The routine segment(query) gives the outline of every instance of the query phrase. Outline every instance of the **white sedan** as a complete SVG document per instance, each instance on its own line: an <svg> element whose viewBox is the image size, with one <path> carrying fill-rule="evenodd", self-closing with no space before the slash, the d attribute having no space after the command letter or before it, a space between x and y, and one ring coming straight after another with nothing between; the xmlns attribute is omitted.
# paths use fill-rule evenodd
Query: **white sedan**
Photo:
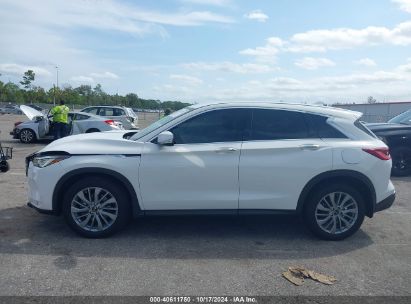
<svg viewBox="0 0 411 304"><path fill-rule="evenodd" d="M10 133L15 139L19 139L23 143L31 143L40 139L53 139L52 123L46 115L30 107L22 105L20 108L25 115L29 118L29 121L15 123L14 129ZM88 133L108 131L119 130L123 130L123 125L119 122L89 113L77 112L70 112L68 117L69 123L68 135L72 135L84 133Z"/></svg>

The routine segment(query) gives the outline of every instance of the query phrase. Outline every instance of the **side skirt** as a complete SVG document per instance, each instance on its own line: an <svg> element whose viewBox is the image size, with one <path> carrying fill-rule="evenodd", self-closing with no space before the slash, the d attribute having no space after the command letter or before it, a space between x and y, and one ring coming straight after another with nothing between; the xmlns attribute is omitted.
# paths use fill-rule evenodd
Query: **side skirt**
<svg viewBox="0 0 411 304"><path fill-rule="evenodd" d="M225 216L229 215L233 216L242 215L290 215L297 214L297 210L288 210L266 209L240 209L242 210L234 209L225 209L217 210L213 209L207 210L201 209L203 210L148 210L139 212L138 217L145 216L207 216L211 215Z"/></svg>

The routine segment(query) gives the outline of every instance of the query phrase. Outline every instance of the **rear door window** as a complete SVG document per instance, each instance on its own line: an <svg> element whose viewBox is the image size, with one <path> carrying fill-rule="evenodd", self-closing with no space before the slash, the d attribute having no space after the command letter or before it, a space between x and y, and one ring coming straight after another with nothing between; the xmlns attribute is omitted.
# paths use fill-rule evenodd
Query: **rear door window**
<svg viewBox="0 0 411 304"><path fill-rule="evenodd" d="M123 109L113 108L113 115L111 116L126 116L125 111Z"/></svg>
<svg viewBox="0 0 411 304"><path fill-rule="evenodd" d="M98 109L97 107L89 107L91 108L87 108L81 111L88 113L91 113L97 115Z"/></svg>
<svg viewBox="0 0 411 304"><path fill-rule="evenodd" d="M270 140L293 139L301 139L310 137L309 127L306 121L303 113L293 111L265 109L253 109L251 133L249 139L250 140Z"/></svg>
<svg viewBox="0 0 411 304"><path fill-rule="evenodd" d="M99 111L99 115L102 116L114 116L114 113L113 108L107 108L103 107L105 108L100 108Z"/></svg>

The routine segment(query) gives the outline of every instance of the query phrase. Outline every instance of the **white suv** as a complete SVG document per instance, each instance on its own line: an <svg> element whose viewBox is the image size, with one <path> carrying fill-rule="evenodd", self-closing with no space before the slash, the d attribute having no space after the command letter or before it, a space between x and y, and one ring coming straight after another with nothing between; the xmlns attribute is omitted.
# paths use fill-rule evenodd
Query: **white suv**
<svg viewBox="0 0 411 304"><path fill-rule="evenodd" d="M29 193L29 205L41 212L63 215L71 228L85 237L104 237L124 227L132 217L143 215L178 214L255 214L296 213L301 214L310 230L319 237L331 240L343 239L358 230L365 216L372 217L374 213L391 206L395 198L395 189L390 180L391 160L387 146L359 122L360 113L335 108L279 103L221 103L190 106L163 118L139 132L103 132L67 137L54 142L27 158Z"/></svg>

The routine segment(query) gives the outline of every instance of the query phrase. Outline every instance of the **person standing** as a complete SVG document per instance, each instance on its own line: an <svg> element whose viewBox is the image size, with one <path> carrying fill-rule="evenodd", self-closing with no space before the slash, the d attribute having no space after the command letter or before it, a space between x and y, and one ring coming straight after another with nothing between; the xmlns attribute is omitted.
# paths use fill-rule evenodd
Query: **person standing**
<svg viewBox="0 0 411 304"><path fill-rule="evenodd" d="M50 113L53 117L53 130L54 140L64 137L67 135L68 117L69 109L65 104L64 100L61 99L59 105L52 108L51 112Z"/></svg>

